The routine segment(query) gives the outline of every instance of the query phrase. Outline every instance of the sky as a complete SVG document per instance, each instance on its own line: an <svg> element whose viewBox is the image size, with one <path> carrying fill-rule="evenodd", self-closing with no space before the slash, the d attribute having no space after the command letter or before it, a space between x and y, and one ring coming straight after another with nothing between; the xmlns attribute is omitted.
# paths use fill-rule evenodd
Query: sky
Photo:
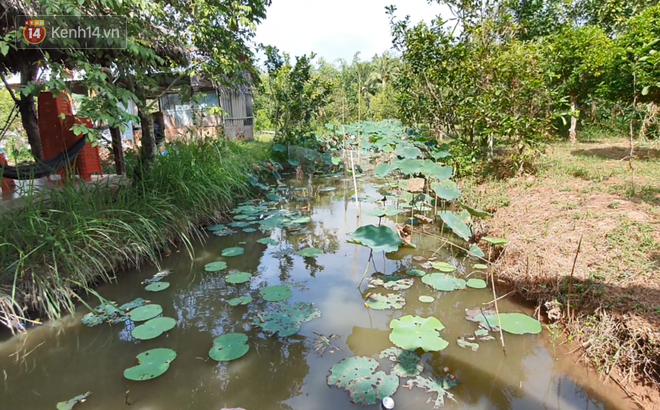
<svg viewBox="0 0 660 410"><path fill-rule="evenodd" d="M389 19L385 12L385 7L391 5L397 6L396 16L402 18L409 14L412 22L416 23L423 20L429 22L436 16L440 14L447 19L446 9L437 4L429 5L426 0L336 0L332 1L308 0L274 0L268 10L266 20L259 25L256 32L256 42L275 46L294 57L312 52L332 63L339 58L351 61L355 52L360 51L361 59L366 60L392 47Z"/></svg>

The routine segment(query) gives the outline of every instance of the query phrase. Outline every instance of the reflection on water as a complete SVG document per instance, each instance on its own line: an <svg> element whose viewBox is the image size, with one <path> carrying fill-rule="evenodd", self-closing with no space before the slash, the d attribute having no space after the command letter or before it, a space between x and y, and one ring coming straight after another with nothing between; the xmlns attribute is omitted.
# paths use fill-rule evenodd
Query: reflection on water
<svg viewBox="0 0 660 410"><path fill-rule="evenodd" d="M122 275L118 284L101 287L100 292L105 298L123 303L142 296L163 306L163 315L177 319L177 328L150 342L133 340L130 334L135 325L131 320L121 325L88 328L80 324L82 314L31 330L28 334L0 343L0 366L3 372L0 388L0 409L54 409L56 403L90 390L93 394L87 402L77 405L76 410L114 410L122 408L127 389L133 410L220 409L224 407L242 407L249 410L306 409L322 410L356 408L345 391L327 387L326 380L330 367L341 359L353 355L375 356L390 345L388 322L403 315L436 316L446 327L441 334L451 345L442 353L427 353L422 357L426 367L441 376L447 366L461 383L453 392L458 402L447 402L448 409L620 409L627 405L615 395L608 398L589 393L561 369L562 361L555 361L542 337L505 335L506 357L498 341L481 342L478 352L456 346L456 338L476 329L476 324L465 321L464 310L493 300L489 289L442 293L434 292L417 280L413 287L402 292L408 302L402 311L373 311L364 307L365 287L357 288L365 271L390 274L420 267L412 255L432 256L439 244L428 236L414 236L417 250L405 250L392 255L375 254L367 269L369 249L346 243L347 236L358 227L351 179L318 178L315 182L311 202L292 200L285 206L313 217L313 222L300 232L287 232L277 229L270 235L278 244L266 246L255 241L265 235L240 232L230 237L210 237L205 244L196 244L196 258L191 261L183 251L165 259L162 267L174 271L166 280L173 285L163 292L146 293L141 282L158 271L152 267ZM314 302L324 316L302 325L300 334L284 339L264 336L251 322L268 306L258 295L261 288L286 282L295 292L289 302ZM150 382L131 382L123 378L123 370L136 364L135 355L158 346L174 349L178 355L166 374ZM214 337L230 332L245 332L249 337L250 352L236 361L219 364L207 358ZM400 388L394 396L398 409L432 409L434 397L420 390ZM245 254L227 259L229 267L225 272L205 273L203 265L218 259L222 248L244 246ZM341 335L332 342L339 350L328 350L321 356L313 350L315 333ZM230 272L251 272L252 282L229 286L223 278ZM310 259L297 256L294 251L309 247L323 248L325 254ZM255 300L247 306L229 307L227 300L250 294ZM373 186L361 181L358 194L367 197L382 197ZM512 301L502 300L500 310L509 312L522 311ZM433 295L436 301L428 305L417 301L420 295ZM449 251L437 255L443 260L462 257ZM362 216L361 223L377 223L377 218ZM335 192L317 192L323 186L336 186ZM291 181L291 186L305 186L302 181ZM375 205L362 203L362 212ZM407 216L401 215L390 220L404 221Z"/></svg>

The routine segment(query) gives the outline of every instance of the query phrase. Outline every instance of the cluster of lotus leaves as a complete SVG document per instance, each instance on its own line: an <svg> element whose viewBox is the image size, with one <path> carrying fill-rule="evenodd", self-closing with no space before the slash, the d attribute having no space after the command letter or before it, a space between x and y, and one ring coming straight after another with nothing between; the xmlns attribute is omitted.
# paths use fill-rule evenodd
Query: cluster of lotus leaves
<svg viewBox="0 0 660 410"><path fill-rule="evenodd" d="M373 225L366 225L360 227L350 236L349 243L353 243L371 248L374 252L378 252L382 251L388 253L397 251L404 243L403 241L396 232L387 226L382 225L377 227Z"/></svg>
<svg viewBox="0 0 660 410"><path fill-rule="evenodd" d="M445 349L449 344L447 341L440 337L439 332L444 329L444 325L435 317L422 318L417 316L408 315L390 322L390 327L392 330L389 336L390 341L395 345L405 350L414 351L421 348L426 352L439 351Z"/></svg>
<svg viewBox="0 0 660 410"><path fill-rule="evenodd" d="M124 377L129 380L138 381L150 380L160 376L168 370L170 364L177 356L176 352L173 350L165 348L156 348L142 353L137 356L139 364L124 371Z"/></svg>
<svg viewBox="0 0 660 410"><path fill-rule="evenodd" d="M394 275L388 276L380 275L382 276L373 276L369 278L367 284L368 288L373 288L381 286L386 289L395 291L408 289L412 287L415 281L411 278L406 278L399 276Z"/></svg>
<svg viewBox="0 0 660 410"><path fill-rule="evenodd" d="M248 295L249 296L245 296L234 298L228 301L228 304L231 306L246 305L250 303L253 299L252 297Z"/></svg>
<svg viewBox="0 0 660 410"><path fill-rule="evenodd" d="M295 305L289 305L284 303L276 304L273 310L261 313L260 317L254 318L253 325L261 327L264 332L274 335L277 334L281 337L286 337L291 336L297 333L301 330L302 323L321 317L321 311L311 303L297 302Z"/></svg>
<svg viewBox="0 0 660 410"><path fill-rule="evenodd" d="M240 333L229 333L214 339L212 347L209 352L209 357L214 360L220 362L228 362L239 358L245 355L249 351L249 347L247 344L247 335Z"/></svg>
<svg viewBox="0 0 660 410"><path fill-rule="evenodd" d="M353 403L365 405L372 405L378 403L385 397L393 395L399 387L399 377L395 374L388 374L383 371L375 371L379 366L379 362L372 358L364 356L352 356L344 359L332 366L330 370L330 374L327 378L327 385L334 386L348 391L350 398Z"/></svg>

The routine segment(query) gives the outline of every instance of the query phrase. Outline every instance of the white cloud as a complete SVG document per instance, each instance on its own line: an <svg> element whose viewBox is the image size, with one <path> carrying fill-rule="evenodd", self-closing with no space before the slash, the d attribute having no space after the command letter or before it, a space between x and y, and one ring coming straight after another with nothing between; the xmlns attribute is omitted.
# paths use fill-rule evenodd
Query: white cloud
<svg viewBox="0 0 660 410"><path fill-rule="evenodd" d="M331 2L315 0L274 0L267 13L267 18L257 29L256 42L275 46L293 56L316 52L318 56L330 61L342 58L350 61L356 52L360 50L363 60L392 48L389 18L385 13L385 7L393 4L397 6L396 15L401 18L409 14L413 23L423 21L429 22L438 15L448 16L445 8L437 4L429 5L426 0L370 0L336 0Z"/></svg>

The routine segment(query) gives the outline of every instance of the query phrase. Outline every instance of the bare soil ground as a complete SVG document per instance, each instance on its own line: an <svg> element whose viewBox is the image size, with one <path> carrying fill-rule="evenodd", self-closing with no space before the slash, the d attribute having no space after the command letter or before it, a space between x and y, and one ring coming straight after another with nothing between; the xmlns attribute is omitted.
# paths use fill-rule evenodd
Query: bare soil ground
<svg viewBox="0 0 660 410"><path fill-rule="evenodd" d="M569 341L574 343L582 358L601 373L605 382L620 384L640 406L647 409L660 408L660 257L660 143L643 142L636 150L632 171L628 162L629 146L627 140L606 140L555 145L548 152L540 175L518 178L504 182L463 180L462 185L471 202L495 214L488 222L489 235L506 237L510 242L494 265L499 279L514 288L522 296L536 304L547 321L561 323Z"/></svg>

